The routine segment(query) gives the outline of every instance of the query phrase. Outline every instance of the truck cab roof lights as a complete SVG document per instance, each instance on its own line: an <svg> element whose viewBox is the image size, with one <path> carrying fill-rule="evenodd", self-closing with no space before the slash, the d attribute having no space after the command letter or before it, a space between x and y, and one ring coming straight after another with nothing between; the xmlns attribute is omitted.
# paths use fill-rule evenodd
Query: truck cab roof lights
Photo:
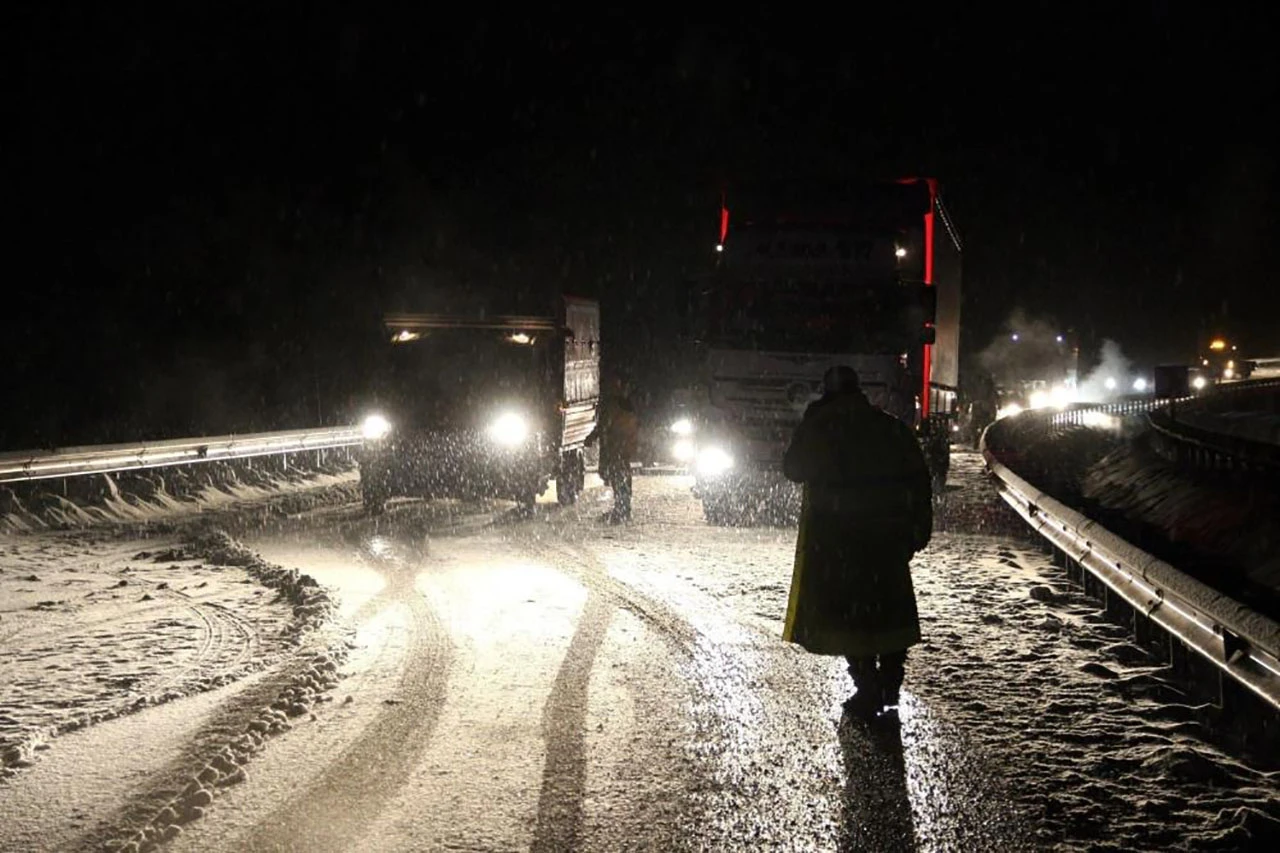
<svg viewBox="0 0 1280 853"><path fill-rule="evenodd" d="M541 331L554 331L557 327L557 321L551 317L521 316L501 316L422 314L389 314L383 320L388 328L406 331L416 331L436 329L473 329L507 331L513 333L522 332L528 334Z"/></svg>

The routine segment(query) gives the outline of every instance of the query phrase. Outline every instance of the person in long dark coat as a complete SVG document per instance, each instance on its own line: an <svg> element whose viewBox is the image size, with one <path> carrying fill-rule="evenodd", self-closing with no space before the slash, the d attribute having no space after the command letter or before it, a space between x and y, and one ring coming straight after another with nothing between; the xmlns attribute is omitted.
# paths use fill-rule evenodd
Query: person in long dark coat
<svg viewBox="0 0 1280 853"><path fill-rule="evenodd" d="M900 420L872 406L862 392L854 369L839 365L826 372L823 397L809 406L784 457L784 472L789 480L804 484L804 498L784 638L816 654L845 656L857 691L844 705L851 714L873 719L898 704L908 648L920 641L920 629L909 564L913 555L928 544L932 526L931 480L924 456L913 431Z"/></svg>
<svg viewBox="0 0 1280 853"><path fill-rule="evenodd" d="M638 420L624 382L615 378L610 384L608 391L602 400L599 423L584 441L587 447L599 441L601 446L599 471L602 479L612 490L614 498L614 508L605 516L610 522L619 523L631 518L632 479L631 462L636 458L638 441Z"/></svg>

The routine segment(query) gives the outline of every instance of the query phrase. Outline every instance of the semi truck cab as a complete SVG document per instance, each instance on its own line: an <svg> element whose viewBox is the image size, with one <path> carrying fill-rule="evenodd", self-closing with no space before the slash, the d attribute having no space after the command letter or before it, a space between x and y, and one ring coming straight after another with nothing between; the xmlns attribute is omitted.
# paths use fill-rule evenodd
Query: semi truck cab
<svg viewBox="0 0 1280 853"><path fill-rule="evenodd" d="M960 288L960 241L940 197L936 180L913 179L897 182L806 191L794 186L724 196L716 269L703 288L698 309L700 381L705 393L692 428L695 489L711 523L730 523L759 513L798 510L800 491L781 477L782 456L807 406L820 395L822 375L837 363L854 367L871 402L912 426L920 437L937 483L946 482L951 432L957 413Z"/></svg>

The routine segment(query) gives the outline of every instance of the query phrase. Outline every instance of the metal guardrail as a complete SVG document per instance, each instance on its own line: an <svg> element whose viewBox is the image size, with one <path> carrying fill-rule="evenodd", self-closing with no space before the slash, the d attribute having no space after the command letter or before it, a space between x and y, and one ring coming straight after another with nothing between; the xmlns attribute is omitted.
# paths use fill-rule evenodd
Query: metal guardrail
<svg viewBox="0 0 1280 853"><path fill-rule="evenodd" d="M1280 624L1234 600L1139 549L1092 520L1035 488L998 460L988 446L987 436L1000 422L988 428L981 442L983 455L998 482L1001 497L1050 544L1100 580L1110 590L1142 614L1273 707L1280 711Z"/></svg>
<svg viewBox="0 0 1280 853"><path fill-rule="evenodd" d="M25 451L0 454L0 483L8 483L109 473L213 461L226 461L260 456L314 451L358 445L362 442L361 428L352 426L211 437L176 439L141 443L65 448L52 451Z"/></svg>
<svg viewBox="0 0 1280 853"><path fill-rule="evenodd" d="M1145 396L1138 398L1127 398L1109 403L1076 404L1062 411L1054 411L1049 417L1049 422L1055 426L1070 425L1090 426L1098 414L1120 417L1142 414L1155 410L1168 404L1169 400ZM1174 401L1181 404L1196 398L1191 397L1185 397Z"/></svg>
<svg viewBox="0 0 1280 853"><path fill-rule="evenodd" d="M1280 393L1280 378L1239 381L1221 386L1217 393L1189 401L1178 401L1172 406L1152 409L1146 417L1157 452L1174 462L1211 470L1235 472L1280 471L1280 443L1274 430L1269 435L1256 428L1259 423L1233 422L1228 413L1251 413L1258 410L1259 401L1274 410L1277 404L1273 398Z"/></svg>

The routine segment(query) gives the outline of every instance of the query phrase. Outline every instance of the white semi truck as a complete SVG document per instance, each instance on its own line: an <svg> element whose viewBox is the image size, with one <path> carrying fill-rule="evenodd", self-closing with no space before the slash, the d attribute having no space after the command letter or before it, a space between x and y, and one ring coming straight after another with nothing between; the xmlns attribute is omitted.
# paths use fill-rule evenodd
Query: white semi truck
<svg viewBox="0 0 1280 853"><path fill-rule="evenodd" d="M725 193L722 204L716 269L701 285L696 311L700 400L683 441L692 458L696 490L709 522L723 525L799 507L799 490L782 478L780 461L806 407L820 395L823 373L838 363L855 368L870 402L910 424L918 433L937 484L946 482L950 441L957 414L962 244L934 179L915 178L894 182L840 186L764 188Z"/></svg>

